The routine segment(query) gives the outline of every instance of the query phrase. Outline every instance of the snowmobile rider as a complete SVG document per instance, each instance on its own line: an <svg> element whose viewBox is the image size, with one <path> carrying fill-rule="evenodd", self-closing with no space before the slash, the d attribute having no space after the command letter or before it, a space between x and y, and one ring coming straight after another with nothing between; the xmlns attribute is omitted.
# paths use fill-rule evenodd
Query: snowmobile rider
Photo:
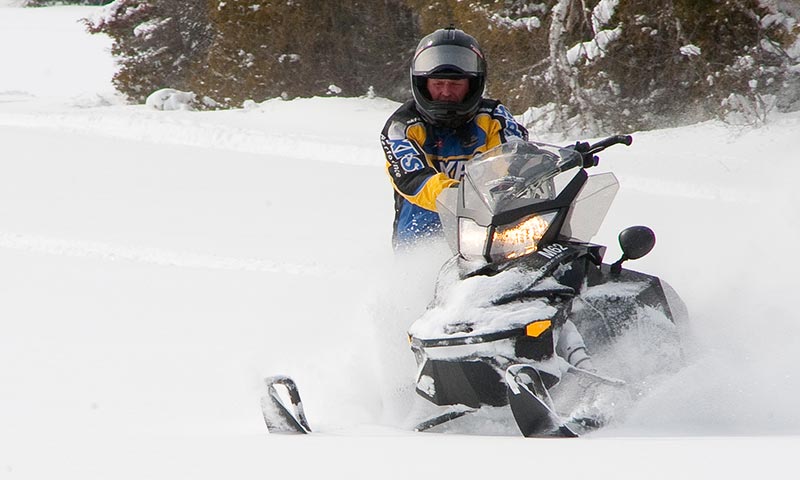
<svg viewBox="0 0 800 480"><path fill-rule="evenodd" d="M528 133L499 101L483 97L486 80L487 67L483 52L475 38L452 26L432 32L420 41L413 56L410 71L413 100L409 100L391 115L381 132L381 141L387 161L386 167L394 189L395 211L393 242L395 249L401 249L423 238L440 234L442 228L436 208L436 198L444 189L457 185L463 176L465 164L476 155L508 141L514 136L527 141ZM570 320L560 330L556 352L572 365L593 369L582 338Z"/></svg>
<svg viewBox="0 0 800 480"><path fill-rule="evenodd" d="M395 209L393 244L396 249L409 245L420 239L440 234L441 226L435 203L437 196L446 188L457 185L464 173L464 164L475 156L505 142L512 137L527 139L527 132L498 100L483 98L487 69L483 52L475 38L452 26L434 31L419 42L412 60L410 69L413 100L408 101L392 114L382 130L381 141L387 161L386 166L394 189Z"/></svg>

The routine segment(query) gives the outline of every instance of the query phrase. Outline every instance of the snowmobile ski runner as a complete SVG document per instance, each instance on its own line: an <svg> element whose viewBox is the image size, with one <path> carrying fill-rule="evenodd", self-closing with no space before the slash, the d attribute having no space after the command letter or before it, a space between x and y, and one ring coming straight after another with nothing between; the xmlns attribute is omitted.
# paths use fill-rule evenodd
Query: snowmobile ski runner
<svg viewBox="0 0 800 480"><path fill-rule="evenodd" d="M560 417L553 409L553 403L548 391L545 387L539 372L531 366L522 364L509 367L506 371L506 381L509 404L517 424L524 437L552 436L573 437L578 436Z"/></svg>
<svg viewBox="0 0 800 480"><path fill-rule="evenodd" d="M269 432L283 434L305 434L312 432L306 419L301 399L295 382L289 376L279 375L265 378L267 393L261 400L262 413ZM278 391L282 386L288 398L282 398Z"/></svg>

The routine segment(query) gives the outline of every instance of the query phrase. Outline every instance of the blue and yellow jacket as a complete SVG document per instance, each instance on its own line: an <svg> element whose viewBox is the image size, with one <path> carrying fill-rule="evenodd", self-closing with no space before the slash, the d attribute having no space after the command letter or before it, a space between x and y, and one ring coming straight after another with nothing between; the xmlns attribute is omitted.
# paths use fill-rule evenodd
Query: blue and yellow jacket
<svg viewBox="0 0 800 480"><path fill-rule="evenodd" d="M386 158L386 167L395 192L395 212L393 242L396 248L422 237L438 234L441 230L441 225L436 209L435 199L444 189L457 184L463 175L465 163L476 155L507 141L511 137L527 138L527 132L524 127L517 123L507 109L497 100L483 99L475 117L468 123L457 129L431 126L425 123L417 111L413 101L406 102L389 118L381 134L381 141Z"/></svg>

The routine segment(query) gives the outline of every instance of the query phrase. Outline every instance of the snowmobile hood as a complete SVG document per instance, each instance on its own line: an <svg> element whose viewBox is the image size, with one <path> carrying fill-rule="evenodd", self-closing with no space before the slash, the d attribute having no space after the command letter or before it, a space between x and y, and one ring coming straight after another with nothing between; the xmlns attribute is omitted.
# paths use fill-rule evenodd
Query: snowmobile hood
<svg viewBox="0 0 800 480"><path fill-rule="evenodd" d="M507 303L500 301L511 293L537 289L543 291L562 290L566 288L551 277L538 281L535 272L523 267L509 269L492 276L479 275L459 280L457 273L458 263L451 263L448 271L443 273L437 286L436 298L431 306L422 317L415 321L408 332L412 339L426 340L445 339L452 341L462 339L466 344L470 338L476 339L493 335L497 338L503 338L504 332L509 336L516 335L530 323L537 320L551 319L557 313L557 309L545 301L535 298L525 302Z"/></svg>

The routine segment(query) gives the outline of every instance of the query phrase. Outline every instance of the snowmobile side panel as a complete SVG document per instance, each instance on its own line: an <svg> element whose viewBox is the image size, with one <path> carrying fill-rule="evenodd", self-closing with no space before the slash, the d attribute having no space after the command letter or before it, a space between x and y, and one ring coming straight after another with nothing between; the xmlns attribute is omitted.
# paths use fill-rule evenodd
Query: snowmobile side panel
<svg viewBox="0 0 800 480"><path fill-rule="evenodd" d="M633 322L637 321L637 311L645 305L662 312L674 324L676 319L675 313L681 313L685 317L685 307L677 296L668 297L661 280L657 277L626 269L615 275L610 273L608 265L603 264L601 269L596 269L588 275L588 289L581 293L580 302L589 306L573 313L571 319L588 341L605 343L627 331ZM673 312L676 307L683 308L683 312ZM600 290L608 293L597 294ZM672 289L667 286L669 293Z"/></svg>

